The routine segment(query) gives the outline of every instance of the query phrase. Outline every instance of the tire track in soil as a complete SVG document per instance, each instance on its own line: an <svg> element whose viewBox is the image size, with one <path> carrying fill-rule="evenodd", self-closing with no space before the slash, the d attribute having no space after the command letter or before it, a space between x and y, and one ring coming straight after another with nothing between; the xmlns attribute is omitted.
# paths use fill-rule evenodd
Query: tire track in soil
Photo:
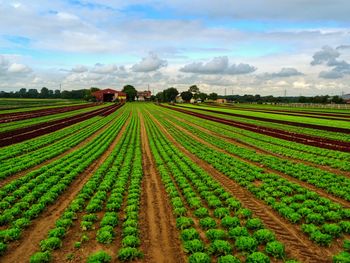
<svg viewBox="0 0 350 263"><path fill-rule="evenodd" d="M350 202L338 197L334 196L319 188L306 182L300 180L291 176L276 170L267 167L262 164L245 159L209 143L200 138L195 136L187 130L171 121L171 120L167 118L168 121L175 127L181 131L185 133L206 146L215 150L229 155L241 161L264 169L268 173L272 173L278 175L283 178L315 192L321 196L329 199L340 204L346 208L350 208Z"/></svg>
<svg viewBox="0 0 350 263"><path fill-rule="evenodd" d="M47 160L37 165L27 169L8 176L8 177L0 181L0 188L9 183L25 175L26 174L38 169L65 156L66 155L84 146L98 136L109 127L111 126L113 120L111 120L104 126L98 130L90 136L75 146L62 153L57 156ZM47 144L45 147L48 146Z"/></svg>
<svg viewBox="0 0 350 263"><path fill-rule="evenodd" d="M322 170L344 176L350 178L350 172L344 171L339 169L324 165L322 165L299 159L294 158L268 151L269 150L262 149L248 143L242 142L241 140L232 138L213 131L207 129L196 124L189 122L191 121L180 119L180 118L176 116L172 116L172 117L189 125L193 126L198 129L202 131L223 139L227 140L229 142L241 147L248 148L248 149L256 151L258 153L266 154L274 156L283 159L298 163L302 163L306 165L321 169ZM225 129L228 131L233 132L227 129ZM270 144L274 145L273 143Z"/></svg>
<svg viewBox="0 0 350 263"><path fill-rule="evenodd" d="M141 128L141 137L144 178L142 183L141 210L140 214L141 230L141 234L143 243L141 247L145 254L144 262L158 262L177 263L186 262L184 254L183 255L179 237L179 232L177 231L174 217L171 212L172 210L162 182L160 180L160 176L157 172L156 166L153 159L149 144L143 117L139 113Z"/></svg>
<svg viewBox="0 0 350 263"><path fill-rule="evenodd" d="M21 263L28 260L33 253L40 250L39 244L42 239L46 238L47 232L54 227L56 221L92 175L110 154L115 146L119 141L126 128L127 123L130 121L130 114L128 118L112 143L105 152L84 171L74 181L56 201L53 205L49 206L45 212L32 222L32 223L28 228L23 231L21 239L13 243L8 246L8 252L2 256L0 261L3 263ZM62 258L58 261L64 261Z"/></svg>
<svg viewBox="0 0 350 263"><path fill-rule="evenodd" d="M209 164L199 158L190 152L174 139L170 133L155 119L154 120L161 129L168 139L194 162L208 172L214 178L229 192L234 196L247 208L251 209L254 215L261 219L263 221L264 225L275 232L277 239L284 243L286 248L286 253L292 257L303 262L313 263L332 262L331 260L332 252L325 248L318 247L308 239L305 236L298 228L283 219L270 208L261 201L256 199L252 194L235 182L218 171Z"/></svg>

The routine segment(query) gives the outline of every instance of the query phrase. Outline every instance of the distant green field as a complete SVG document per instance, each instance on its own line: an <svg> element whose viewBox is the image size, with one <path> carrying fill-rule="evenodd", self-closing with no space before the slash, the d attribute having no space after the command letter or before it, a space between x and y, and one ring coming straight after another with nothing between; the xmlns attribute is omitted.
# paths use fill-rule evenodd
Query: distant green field
<svg viewBox="0 0 350 263"><path fill-rule="evenodd" d="M9 98L0 98L0 113L2 114L16 112L22 112L41 109L42 108L50 108L68 105L75 105L85 103L87 102L80 100L53 99L36 99L20 98L22 99L14 98L15 99Z"/></svg>

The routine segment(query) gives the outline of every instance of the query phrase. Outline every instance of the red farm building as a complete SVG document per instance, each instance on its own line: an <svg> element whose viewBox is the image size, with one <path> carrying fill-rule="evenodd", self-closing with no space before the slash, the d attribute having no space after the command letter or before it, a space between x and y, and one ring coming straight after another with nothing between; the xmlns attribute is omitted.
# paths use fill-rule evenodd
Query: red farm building
<svg viewBox="0 0 350 263"><path fill-rule="evenodd" d="M126 93L108 88L109 89L105 89L94 92L92 94L96 99L97 101L102 102L110 102L118 100L121 101L126 101Z"/></svg>

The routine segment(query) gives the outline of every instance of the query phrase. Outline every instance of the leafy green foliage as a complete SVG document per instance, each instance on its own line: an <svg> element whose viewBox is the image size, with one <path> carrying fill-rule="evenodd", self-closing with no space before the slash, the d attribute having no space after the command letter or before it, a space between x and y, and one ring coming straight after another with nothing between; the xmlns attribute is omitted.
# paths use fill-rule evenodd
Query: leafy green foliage
<svg viewBox="0 0 350 263"><path fill-rule="evenodd" d="M285 246L281 243L277 241L273 241L268 243L267 244L265 250L267 254L268 254L276 258L284 258L285 254Z"/></svg>
<svg viewBox="0 0 350 263"><path fill-rule="evenodd" d="M112 258L109 254L104 251L99 251L89 256L87 260L87 263L107 263L111 262Z"/></svg>
<svg viewBox="0 0 350 263"><path fill-rule="evenodd" d="M120 259L122 261L129 261L134 259L141 258L143 257L143 253L136 248L132 247L124 247L126 248L121 248L118 253L118 259Z"/></svg>
<svg viewBox="0 0 350 263"><path fill-rule="evenodd" d="M51 255L49 251L44 251L46 252L38 252L34 254L30 257L30 263L45 263L50 262L51 258Z"/></svg>
<svg viewBox="0 0 350 263"><path fill-rule="evenodd" d="M197 252L193 254L188 258L188 262L191 263L210 263L211 261L211 259L209 255L205 253L201 252Z"/></svg>

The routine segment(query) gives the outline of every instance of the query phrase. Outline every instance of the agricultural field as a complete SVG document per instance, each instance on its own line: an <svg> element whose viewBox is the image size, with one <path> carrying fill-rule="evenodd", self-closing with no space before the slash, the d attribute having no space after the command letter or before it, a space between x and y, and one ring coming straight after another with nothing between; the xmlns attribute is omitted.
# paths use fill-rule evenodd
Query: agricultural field
<svg viewBox="0 0 350 263"><path fill-rule="evenodd" d="M162 262L217 263L320 262L350 263L350 111L343 110L284 108L245 105L239 106L222 105L158 104L139 102L120 104L108 103L98 104L64 101L53 103L26 102L16 108L16 102L1 100L0 117L0 262Z"/></svg>

